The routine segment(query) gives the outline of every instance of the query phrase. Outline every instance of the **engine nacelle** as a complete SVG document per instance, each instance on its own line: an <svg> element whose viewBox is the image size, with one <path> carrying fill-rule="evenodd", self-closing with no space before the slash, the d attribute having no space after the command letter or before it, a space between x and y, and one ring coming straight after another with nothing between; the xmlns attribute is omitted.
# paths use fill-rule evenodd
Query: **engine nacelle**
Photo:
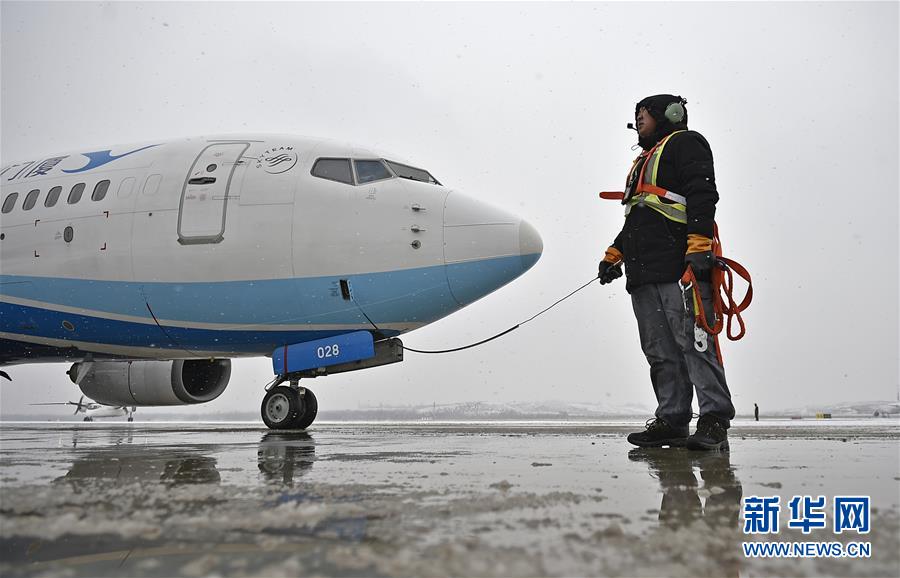
<svg viewBox="0 0 900 578"><path fill-rule="evenodd" d="M216 399L225 389L230 379L231 363L229 359L215 359L211 360L121 361L91 362L86 374L81 379L79 386L84 395L101 404L117 406L165 406L204 403ZM69 373L74 383L80 370L84 371L81 363L75 363Z"/></svg>

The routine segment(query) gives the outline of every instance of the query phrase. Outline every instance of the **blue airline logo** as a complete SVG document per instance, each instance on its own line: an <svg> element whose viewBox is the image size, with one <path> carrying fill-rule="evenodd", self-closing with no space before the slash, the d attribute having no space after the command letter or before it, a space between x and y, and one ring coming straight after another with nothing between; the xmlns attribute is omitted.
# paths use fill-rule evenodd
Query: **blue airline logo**
<svg viewBox="0 0 900 578"><path fill-rule="evenodd" d="M78 173L87 171L101 166L123 157L146 149L160 145L149 145L144 147L118 155L111 155L111 149L102 151L83 153L82 154L90 159L88 164L78 169L68 170L63 169L62 172L67 173Z"/></svg>

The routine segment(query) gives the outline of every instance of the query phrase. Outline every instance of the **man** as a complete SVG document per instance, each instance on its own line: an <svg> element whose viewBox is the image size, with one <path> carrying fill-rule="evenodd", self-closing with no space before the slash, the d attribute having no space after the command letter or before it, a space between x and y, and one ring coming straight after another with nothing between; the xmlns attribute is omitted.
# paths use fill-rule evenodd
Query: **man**
<svg viewBox="0 0 900 578"><path fill-rule="evenodd" d="M628 174L623 202L626 207L625 225L599 265L598 274L601 284L606 284L621 276L620 263L625 262L626 289L631 295L642 347L650 366L650 377L658 403L654 419L649 420L645 431L630 434L627 441L640 447L683 446L697 450L728 450L727 430L735 413L718 353L717 338L695 327L693 292L678 283L689 264L699 281L704 310L711 326L715 323L709 274L715 264L712 243L717 194L710 146L701 134L687 129L686 101L678 96L663 94L646 98L637 103L635 110L636 128L643 151ZM700 413L695 434L689 435L694 387L697 391Z"/></svg>

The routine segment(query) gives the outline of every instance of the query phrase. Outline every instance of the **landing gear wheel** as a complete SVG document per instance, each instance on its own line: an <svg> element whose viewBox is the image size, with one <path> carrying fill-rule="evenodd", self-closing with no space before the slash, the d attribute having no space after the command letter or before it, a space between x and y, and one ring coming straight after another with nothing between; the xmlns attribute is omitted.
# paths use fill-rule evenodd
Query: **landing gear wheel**
<svg viewBox="0 0 900 578"><path fill-rule="evenodd" d="M93 418L91 417L86 417L82 420L85 422L92 422L93 420Z"/></svg>
<svg viewBox="0 0 900 578"><path fill-rule="evenodd" d="M286 386L277 386L268 391L263 400L261 407L261 415L264 422L270 429L291 429L298 416L303 414L303 400L296 390Z"/></svg>
<svg viewBox="0 0 900 578"><path fill-rule="evenodd" d="M301 397L303 401L304 410L302 414L298 415L292 428L299 429L305 429L310 426L317 416L318 405L316 395L309 389L305 389L305 393Z"/></svg>
<svg viewBox="0 0 900 578"><path fill-rule="evenodd" d="M261 415L264 422L270 429L306 429L316 417L318 408L316 396L307 388L302 396L298 389L286 386L278 386L271 389L263 399L261 407Z"/></svg>

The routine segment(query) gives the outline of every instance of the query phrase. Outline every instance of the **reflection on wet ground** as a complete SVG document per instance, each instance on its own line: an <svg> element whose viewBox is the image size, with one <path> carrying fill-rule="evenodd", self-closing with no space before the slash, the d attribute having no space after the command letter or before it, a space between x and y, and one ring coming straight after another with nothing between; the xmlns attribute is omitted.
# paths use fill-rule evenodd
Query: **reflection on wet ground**
<svg viewBox="0 0 900 578"><path fill-rule="evenodd" d="M0 437L0 573L4 576L208 576L366 575L409 576L662 575L673 576L806 575L900 575L900 428L896 419L808 425L791 423L735 424L731 453L696 453L681 449L629 449L622 436L634 426L607 423L321 424L309 432L269 432L252 424L1 424ZM784 505L793 495L868 495L872 497L871 559L753 560L742 556L741 497L778 495ZM772 539L787 541L848 541L855 537L827 532L806 536L792 530Z"/></svg>
<svg viewBox="0 0 900 578"><path fill-rule="evenodd" d="M629 459L646 463L650 474L658 480L662 494L659 516L660 523L668 527L677 528L702 519L711 526L725 530L736 527L740 513L742 488L731 465L729 452L685 452L659 448L633 449L628 454ZM695 467L699 469L701 487L694 472ZM700 496L701 490L707 496L705 505Z"/></svg>
<svg viewBox="0 0 900 578"><path fill-rule="evenodd" d="M292 487L296 480L312 467L315 460L315 443L313 437L305 432L267 432L262 436L257 453L257 464L259 470L266 481L282 484L287 487Z"/></svg>

